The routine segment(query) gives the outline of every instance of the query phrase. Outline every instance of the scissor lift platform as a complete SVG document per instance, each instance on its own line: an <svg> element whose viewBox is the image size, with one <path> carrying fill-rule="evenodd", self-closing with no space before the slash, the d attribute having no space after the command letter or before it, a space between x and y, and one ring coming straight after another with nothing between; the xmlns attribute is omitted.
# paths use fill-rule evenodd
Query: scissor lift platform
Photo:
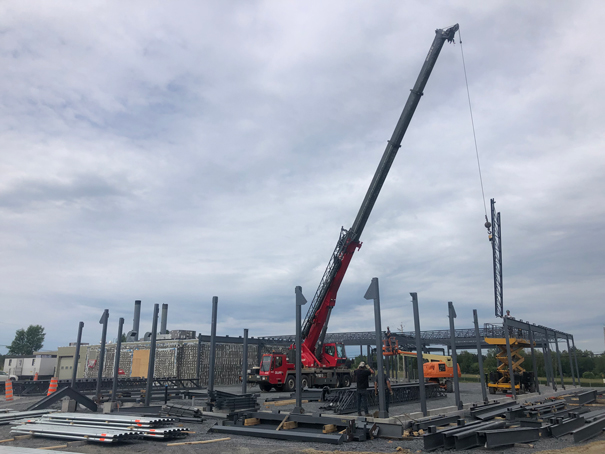
<svg viewBox="0 0 605 454"><path fill-rule="evenodd" d="M497 371L490 374L488 386L490 394L494 394L498 391L508 392L512 389L510 375L506 342L506 338L484 338L485 342L499 349L496 358L499 363ZM524 362L524 357L520 353L523 349L532 346L527 339L509 337L513 375L515 375L515 390L520 393L524 391L535 392L535 386L533 378L533 373L527 371L520 365Z"/></svg>

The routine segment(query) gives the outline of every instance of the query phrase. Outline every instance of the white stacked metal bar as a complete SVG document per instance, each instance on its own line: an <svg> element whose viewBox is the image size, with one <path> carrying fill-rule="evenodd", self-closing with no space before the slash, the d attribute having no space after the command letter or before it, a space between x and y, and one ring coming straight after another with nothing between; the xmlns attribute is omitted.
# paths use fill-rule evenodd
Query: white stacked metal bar
<svg viewBox="0 0 605 454"><path fill-rule="evenodd" d="M26 424L11 428L11 434L18 435L29 435L72 440L83 440L108 443L121 442L140 438L143 434L130 430L121 430L113 428L79 427L75 427L63 424Z"/></svg>
<svg viewBox="0 0 605 454"><path fill-rule="evenodd" d="M84 422L54 421L38 420L37 419L36 424L48 424L71 427L82 427L103 430L111 430L128 431L139 434L148 438L175 438L187 435L183 432L187 432L191 429L184 427L176 427L172 426L151 428L149 427L121 426L117 426L110 423L106 424L94 423L89 424Z"/></svg>
<svg viewBox="0 0 605 454"><path fill-rule="evenodd" d="M43 420L50 422L57 421L75 422L76 421L100 424L106 424L119 425L125 427L133 426L138 428L145 427L156 427L164 425L173 424L177 421L173 418L159 417L147 417L135 415L121 415L115 414L111 415L78 413L58 413L54 414L43 416Z"/></svg>
<svg viewBox="0 0 605 454"><path fill-rule="evenodd" d="M20 447L6 446L0 445L0 454L40 454L40 450L36 448L28 448ZM53 453L58 454L70 454L69 452L65 451L52 450Z"/></svg>
<svg viewBox="0 0 605 454"><path fill-rule="evenodd" d="M31 418L35 418L52 412L55 410L36 410L34 411L26 411L3 413L0 414L0 425L10 424L16 421Z"/></svg>

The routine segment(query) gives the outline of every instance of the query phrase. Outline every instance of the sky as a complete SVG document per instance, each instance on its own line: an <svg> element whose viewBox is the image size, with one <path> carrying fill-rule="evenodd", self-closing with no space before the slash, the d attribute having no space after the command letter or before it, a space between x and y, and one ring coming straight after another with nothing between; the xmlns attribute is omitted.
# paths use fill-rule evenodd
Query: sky
<svg viewBox="0 0 605 454"><path fill-rule="evenodd" d="M218 335L239 336L246 327L252 336L294 333L294 287L299 285L310 302L343 227L350 228L438 28L461 24L454 44L445 44L361 239L363 246L353 257L330 320L329 332L373 331L373 303L362 298L373 277L379 278L383 328L414 330L410 292L418 292L421 329L448 329L447 301L455 303L457 328L472 328L472 309L478 309L480 323L495 323L491 247L484 224L491 197L501 213L505 307L515 317L573 334L577 348L605 351L603 290L605 282L605 153L605 53L601 48L605 4L601 2L444 1L248 1L100 2L12 0L0 3L0 353L5 352L17 329L40 323L46 330L45 350L75 342L79 321L85 322L83 342L99 343L103 309L110 310L108 339L116 338L119 316L131 329L134 300L142 300L141 332L150 331L153 305L169 303L168 328L209 333L212 296L219 296ZM485 197L482 193L462 58L463 49Z"/></svg>

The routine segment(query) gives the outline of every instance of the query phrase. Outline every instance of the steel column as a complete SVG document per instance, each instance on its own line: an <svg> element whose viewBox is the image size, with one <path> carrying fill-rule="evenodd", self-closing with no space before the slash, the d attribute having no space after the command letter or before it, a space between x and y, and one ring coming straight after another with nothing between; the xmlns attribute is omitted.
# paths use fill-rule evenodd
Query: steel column
<svg viewBox="0 0 605 454"><path fill-rule="evenodd" d="M388 416L385 405L385 383L383 363L382 346L381 316L380 311L379 285L378 278L372 278L371 284L368 288L364 297L367 300L373 299L374 303L375 328L376 336L376 345L377 369L378 369L377 373L379 396L379 418L387 418Z"/></svg>
<svg viewBox="0 0 605 454"><path fill-rule="evenodd" d="M423 369L422 342L420 328L419 313L417 292L411 293L413 309L416 338L416 345L418 369L419 390L421 405L421 409L423 416L427 416L426 392L425 387L425 383Z"/></svg>
<svg viewBox="0 0 605 454"><path fill-rule="evenodd" d="M512 362L511 350L510 345L510 341L508 325L508 318L504 316L503 320L503 324L505 336L507 355L509 372L511 388L512 395L515 400L517 399L513 367Z"/></svg>
<svg viewBox="0 0 605 454"><path fill-rule="evenodd" d="M483 366L483 362L481 344L481 338L479 332L478 316L476 308L474 309L473 312L475 331L477 347L477 351L479 370L482 393L484 403L487 403L488 401L487 391Z"/></svg>
<svg viewBox="0 0 605 454"><path fill-rule="evenodd" d="M459 380L457 370L458 369L457 362L457 353L455 339L455 331L454 320L457 316L454 307L453 302L448 302L448 314L450 326L451 346L451 354L453 363L453 367L454 389L457 409L461 410L463 407L460 397ZM417 368L420 369L421 365Z"/></svg>
<svg viewBox="0 0 605 454"><path fill-rule="evenodd" d="M574 367L572 357L571 349L568 335L566 335L566 340L568 355L569 356L570 368L572 378L572 382L574 387L576 386L575 379Z"/></svg>
<svg viewBox="0 0 605 454"><path fill-rule="evenodd" d="M72 376L71 387L74 388L76 382L79 359L81 340L83 327L84 327L84 322L80 321L79 324L77 339L75 352L74 356L74 360L73 371Z"/></svg>
<svg viewBox="0 0 605 454"><path fill-rule="evenodd" d="M553 390L557 392L557 387L556 385L553 366L551 354L550 343L548 339L548 334L547 332L546 351L547 365L550 375L550 384Z"/></svg>
<svg viewBox="0 0 605 454"><path fill-rule="evenodd" d="M243 350L242 373L242 394L247 394L247 381L248 359L248 329L244 329L243 346Z"/></svg>
<svg viewBox="0 0 605 454"><path fill-rule="evenodd" d="M212 299L212 311L211 330L210 357L209 367L208 388L209 393L214 391L214 383L216 351L216 337L217 319L218 301L218 297L214 296Z"/></svg>
<svg viewBox="0 0 605 454"><path fill-rule="evenodd" d="M581 384L578 364L576 350L573 334L571 337L572 343L573 353L576 370L577 375L578 379L578 384L581 388Z"/></svg>
<svg viewBox="0 0 605 454"><path fill-rule="evenodd" d="M201 386L201 367L202 345L202 337L201 333L199 334L198 335L197 353L196 370L196 377L198 382L198 386L202 387Z"/></svg>
<svg viewBox="0 0 605 454"><path fill-rule="evenodd" d="M154 308L152 320L152 332L151 336L148 369L146 389L145 396L145 406L150 406L152 394L152 389L154 378L155 355L156 351L157 331L158 326L159 304L154 304Z"/></svg>
<svg viewBox="0 0 605 454"><path fill-rule="evenodd" d="M162 304L161 320L160 329L160 334L168 334L167 329L167 324L168 308L168 304Z"/></svg>
<svg viewBox="0 0 605 454"><path fill-rule="evenodd" d="M541 394L539 386L539 382L537 368L537 362L535 354L534 340L533 331L531 326L528 322L528 329L530 344L532 358L532 362L534 378L534 385L538 394Z"/></svg>
<svg viewBox="0 0 605 454"><path fill-rule="evenodd" d="M99 366L97 378L96 395L99 402L101 398L101 387L104 364L105 348L106 340L107 328L109 313L108 309L105 309L99 323L103 325L101 342L99 355L98 362L97 360Z"/></svg>
<svg viewBox="0 0 605 454"><path fill-rule="evenodd" d="M558 343L558 336L556 332L554 332L555 344L557 356L559 372L560 376L562 389L565 390L564 378L563 373L562 366L561 355Z"/></svg>
<svg viewBox="0 0 605 454"><path fill-rule="evenodd" d="M295 286L295 302L296 324L296 386L295 390L296 396L296 403L295 407L291 412L295 414L302 414L304 411L302 407L302 363L301 359L302 337L301 330L302 318L301 309L307 302L306 298L302 295L302 286Z"/></svg>
<svg viewBox="0 0 605 454"><path fill-rule="evenodd" d="M114 356L114 372L113 377L112 396L111 401L115 403L116 397L117 389L119 373L119 366L121 350L122 335L123 331L124 318L119 318L118 335L116 344L116 348Z"/></svg>
<svg viewBox="0 0 605 454"><path fill-rule="evenodd" d="M140 323L141 301L142 300L137 300L135 301L134 310L133 326L133 330L136 334L135 335L135 341L138 341L140 337L139 335Z"/></svg>

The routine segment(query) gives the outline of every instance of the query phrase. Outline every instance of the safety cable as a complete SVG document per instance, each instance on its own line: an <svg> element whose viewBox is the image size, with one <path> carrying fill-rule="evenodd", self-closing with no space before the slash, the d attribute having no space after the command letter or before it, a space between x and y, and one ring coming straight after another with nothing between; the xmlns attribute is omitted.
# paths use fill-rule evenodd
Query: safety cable
<svg viewBox="0 0 605 454"><path fill-rule="evenodd" d="M459 40L462 58L465 79L466 85L468 102L473 133L478 168L481 187L484 208L486 220L487 220L487 212L485 195L480 162L477 141L474 122L472 107L466 69L464 55L463 50L461 33L460 29L458 30L459 36Z"/></svg>

